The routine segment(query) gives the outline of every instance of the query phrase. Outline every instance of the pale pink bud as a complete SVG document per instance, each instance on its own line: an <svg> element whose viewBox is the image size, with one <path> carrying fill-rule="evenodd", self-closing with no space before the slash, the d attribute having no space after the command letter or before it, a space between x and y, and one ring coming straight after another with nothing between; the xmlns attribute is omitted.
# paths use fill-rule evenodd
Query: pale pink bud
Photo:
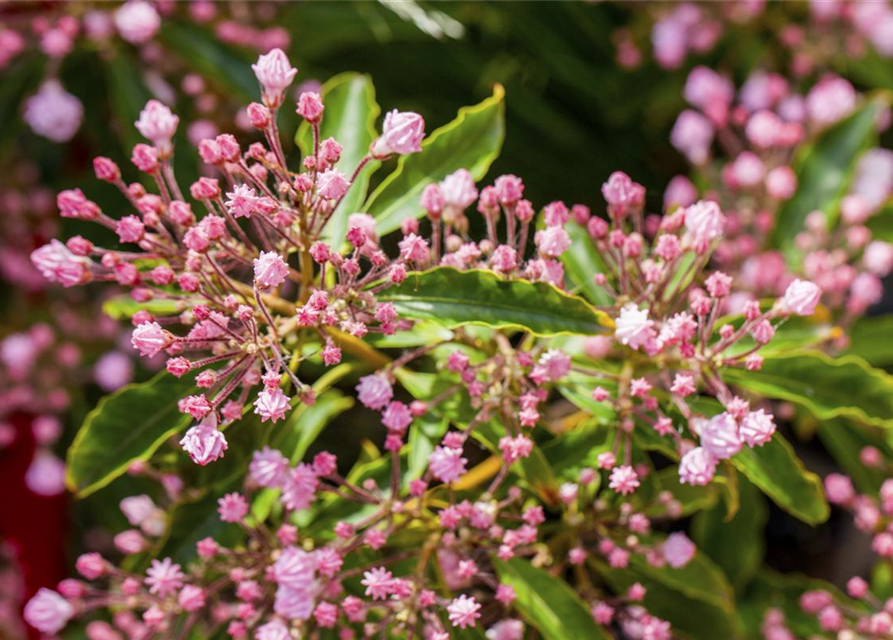
<svg viewBox="0 0 893 640"><path fill-rule="evenodd" d="M424 119L417 113L393 110L386 115L381 136L373 143L371 152L374 157L381 158L394 154L409 154L421 151L421 142L424 137L425 131Z"/></svg>
<svg viewBox="0 0 893 640"><path fill-rule="evenodd" d="M298 70L292 67L285 53L280 48L275 48L268 53L260 56L252 68L262 88L262 94L264 102L271 109L277 108L282 104L285 89L291 84Z"/></svg>

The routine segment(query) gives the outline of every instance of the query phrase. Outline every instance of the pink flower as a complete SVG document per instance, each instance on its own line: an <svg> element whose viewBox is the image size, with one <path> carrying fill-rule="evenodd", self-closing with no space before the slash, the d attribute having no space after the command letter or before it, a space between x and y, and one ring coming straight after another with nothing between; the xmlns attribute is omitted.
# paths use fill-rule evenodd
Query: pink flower
<svg viewBox="0 0 893 640"><path fill-rule="evenodd" d="M59 283L66 287L83 284L91 280L92 276L90 269L90 263L89 259L77 256L68 249L65 244L54 239L49 243L31 252L31 262L44 278L50 281Z"/></svg>
<svg viewBox="0 0 893 640"><path fill-rule="evenodd" d="M195 463L204 466L222 457L228 446L225 436L217 428L203 421L203 422L189 429L180 441L181 446Z"/></svg>
<svg viewBox="0 0 893 640"><path fill-rule="evenodd" d="M133 44L142 44L151 39L161 26L161 19L155 8L148 2L141 0L133 0L123 5L116 11L114 16L115 24L122 38Z"/></svg>
<svg viewBox="0 0 893 640"><path fill-rule="evenodd" d="M272 390L265 390L260 392L254 404L255 408L255 413L261 416L261 421L265 422L270 419L274 423L285 417L285 413L290 409L290 400L281 390L277 388Z"/></svg>
<svg viewBox="0 0 893 640"><path fill-rule="evenodd" d="M277 108L282 104L285 89L291 84L298 70L292 67L285 53L280 48L274 48L269 53L259 56L258 61L251 66L262 88L262 95L264 103L271 109Z"/></svg>
<svg viewBox="0 0 893 640"><path fill-rule="evenodd" d="M865 248L862 259L866 269L875 275L883 277L889 274L893 268L893 245L883 241L873 241Z"/></svg>
<svg viewBox="0 0 893 640"><path fill-rule="evenodd" d="M266 290L277 287L283 283L289 274L289 269L287 264L279 254L272 252L261 252L258 258L254 259L254 274L257 287L262 290Z"/></svg>
<svg viewBox="0 0 893 640"><path fill-rule="evenodd" d="M399 401L395 401L389 403L383 412L382 417L382 422L389 430L401 433L405 432L409 425L412 423L413 417L407 405Z"/></svg>
<svg viewBox="0 0 893 640"><path fill-rule="evenodd" d="M401 258L407 262L412 262L423 263L428 261L429 257L429 250L427 241L412 232L401 240L398 244Z"/></svg>
<svg viewBox="0 0 893 640"><path fill-rule="evenodd" d="M374 374L360 378L357 388L358 397L361 403L369 409L378 410L383 409L392 398L393 394L391 383L384 375L378 374Z"/></svg>
<svg viewBox="0 0 893 640"><path fill-rule="evenodd" d="M394 581L392 573L383 567L377 567L363 573L364 577L360 584L366 587L365 595L375 600L381 600L386 598L392 591Z"/></svg>
<svg viewBox="0 0 893 640"><path fill-rule="evenodd" d="M456 481L465 473L467 461L462 455L462 450L457 448L437 446L429 457L429 470L434 477L442 482L449 483Z"/></svg>
<svg viewBox="0 0 893 640"><path fill-rule="evenodd" d="M640 206L644 197L644 188L632 180L628 175L621 171L616 171L610 175L609 179L601 187L602 194L609 206L609 210L613 215L624 216L630 208Z"/></svg>
<svg viewBox="0 0 893 640"><path fill-rule="evenodd" d="M137 243L144 237L145 227L139 217L135 215L128 215L117 221L115 230L121 242L126 243Z"/></svg>
<svg viewBox="0 0 893 640"><path fill-rule="evenodd" d="M296 112L306 120L312 124L316 124L320 122L324 111L324 105L319 94L312 92L306 91L300 94L297 106Z"/></svg>
<svg viewBox="0 0 893 640"><path fill-rule="evenodd" d="M628 465L622 465L614 468L611 473L610 478L609 487L618 493L625 495L632 493L640 486L638 475L634 469Z"/></svg>
<svg viewBox="0 0 893 640"><path fill-rule="evenodd" d="M535 235L535 242L541 254L548 257L557 258L570 246L570 239L568 233L563 227L557 226L552 226L539 231Z"/></svg>
<svg viewBox="0 0 893 640"><path fill-rule="evenodd" d="M256 484L262 487L272 488L281 487L286 481L288 477L289 461L277 450L265 446L262 450L254 452L249 468L250 479Z"/></svg>
<svg viewBox="0 0 893 640"><path fill-rule="evenodd" d="M297 588L284 585L280 585L276 591L274 603L274 611L279 615L289 619L308 620L312 614L315 605L314 590L309 588Z"/></svg>
<svg viewBox="0 0 893 640"><path fill-rule="evenodd" d="M153 357L163 350L171 346L174 341L174 336L169 332L165 330L156 322L145 322L134 328L132 335L131 342L134 348L138 349L141 355L147 357Z"/></svg>
<svg viewBox="0 0 893 640"><path fill-rule="evenodd" d="M697 485L705 485L709 483L715 474L717 459L703 447L696 447L687 452L682 458L679 466L680 482L684 484Z"/></svg>
<svg viewBox="0 0 893 640"><path fill-rule="evenodd" d="M825 477L824 484L826 494L829 501L834 504L845 504L851 501L855 496L855 491L852 482L848 477L841 474L833 473Z"/></svg>
<svg viewBox="0 0 893 640"><path fill-rule="evenodd" d="M281 620L274 620L257 628L254 636L255 640L290 640L291 636L288 628Z"/></svg>
<svg viewBox="0 0 893 640"><path fill-rule="evenodd" d="M218 501L218 512L222 522L235 523L242 521L248 513L249 507L248 503L242 495L236 492L232 492L221 497Z"/></svg>
<svg viewBox="0 0 893 640"><path fill-rule="evenodd" d="M785 166L781 166L770 170L766 177L765 181L766 189L770 196L779 200L786 200L793 196L797 189L798 183L795 172L789 167Z"/></svg>
<svg viewBox="0 0 893 640"><path fill-rule="evenodd" d="M172 562L171 558L166 558L161 561L157 560L153 560L150 567L146 572L147 576L145 582L149 587L149 592L163 597L175 592L183 586L182 581L185 577L181 570L180 565Z"/></svg>
<svg viewBox="0 0 893 640"><path fill-rule="evenodd" d="M277 584L301 590L305 590L311 587L315 577L315 563L311 554L293 545L284 549L271 568L271 574Z"/></svg>
<svg viewBox="0 0 893 640"><path fill-rule="evenodd" d="M179 122L179 117L173 114L167 106L154 99L148 101L135 125L138 131L156 147L162 157L169 155L172 149L171 141L176 132Z"/></svg>
<svg viewBox="0 0 893 640"><path fill-rule="evenodd" d="M445 177L439 184L439 187L446 207L451 207L459 210L463 210L472 204L478 197L478 192L473 177L469 171L465 169L460 169Z"/></svg>
<svg viewBox="0 0 893 640"><path fill-rule="evenodd" d="M474 597L469 597L462 594L448 605L447 610L449 615L449 619L453 626L463 629L467 627L475 627L477 619L481 617L480 611L481 605L477 603Z"/></svg>
<svg viewBox="0 0 893 640"><path fill-rule="evenodd" d="M761 409L747 413L741 422L739 430L740 436L750 447L761 446L770 441L776 429L772 415Z"/></svg>
<svg viewBox="0 0 893 640"><path fill-rule="evenodd" d="M24 617L28 624L46 634L56 634L63 628L74 614L74 607L54 590L42 588L28 602L24 610Z"/></svg>
<svg viewBox="0 0 893 640"><path fill-rule="evenodd" d="M700 201L685 209L685 226L695 245L703 243L708 244L723 234L725 225L725 218L716 202L710 201Z"/></svg>
<svg viewBox="0 0 893 640"><path fill-rule="evenodd" d="M682 112L676 121L670 135L670 142L677 149L694 165L702 165L707 161L714 136L714 128L710 121L700 113L689 109Z"/></svg>
<svg viewBox="0 0 893 640"><path fill-rule="evenodd" d="M498 622L488 629L485 635L488 640L522 640L524 632L524 625L521 621L514 619L506 619Z"/></svg>
<svg viewBox="0 0 893 640"><path fill-rule="evenodd" d="M43 84L38 92L26 100L23 118L35 133L55 142L66 142L72 138L79 128L83 118L83 107L79 99L66 91L57 80L49 80Z"/></svg>
<svg viewBox="0 0 893 640"><path fill-rule="evenodd" d="M838 76L828 75L812 87L806 98L806 109L810 120L815 124L822 127L835 123L848 115L855 109L857 101L856 91L848 81Z"/></svg>
<svg viewBox="0 0 893 640"><path fill-rule="evenodd" d="M653 321L648 319L648 309L640 310L634 303L628 303L622 308L616 321L615 336L621 343L636 350L654 338Z"/></svg>
<svg viewBox="0 0 893 640"><path fill-rule="evenodd" d="M189 612L194 612L200 610L205 604L206 600L204 590L198 586L192 585L187 585L183 587L178 596L178 603L183 610Z"/></svg>
<svg viewBox="0 0 893 640"><path fill-rule="evenodd" d="M682 532L676 532L669 535L665 541L662 548L662 552L665 559L670 566L677 569L681 568L688 564L694 556L696 552L696 547L688 537Z"/></svg>
<svg viewBox="0 0 893 640"><path fill-rule="evenodd" d="M76 569L83 577L89 580L95 580L104 575L106 568L106 564L101 555L95 552L93 553L86 553L79 556L76 562Z"/></svg>
<svg viewBox="0 0 893 640"><path fill-rule="evenodd" d="M293 510L302 510L308 508L315 496L318 485L317 474L309 464L301 463L291 471L283 487L282 501L286 508Z"/></svg>
<svg viewBox="0 0 893 640"><path fill-rule="evenodd" d="M801 316L808 316L813 314L821 298L822 292L820 288L812 282L795 279L786 289L783 299L783 304L787 310Z"/></svg>
<svg viewBox="0 0 893 640"><path fill-rule="evenodd" d="M392 109L385 117L381 136L373 144L371 152L374 157L381 158L386 157L391 154L408 154L421 152L421 143L425 133L425 121L419 114L412 112L400 112Z"/></svg>
<svg viewBox="0 0 893 640"><path fill-rule="evenodd" d="M719 460L731 458L742 449L742 441L738 431L738 426L734 418L726 411L706 421L700 421L699 435L702 447Z"/></svg>
<svg viewBox="0 0 893 640"><path fill-rule="evenodd" d="M330 169L319 175L317 185L319 194L323 197L330 199L336 200L344 196L351 184L345 175L336 169Z"/></svg>

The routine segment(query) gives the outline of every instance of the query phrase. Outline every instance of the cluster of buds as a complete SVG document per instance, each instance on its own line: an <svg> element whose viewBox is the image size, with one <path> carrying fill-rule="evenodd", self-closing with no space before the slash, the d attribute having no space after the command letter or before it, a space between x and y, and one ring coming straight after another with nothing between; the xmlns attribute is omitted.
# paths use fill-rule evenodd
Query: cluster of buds
<svg viewBox="0 0 893 640"><path fill-rule="evenodd" d="M740 289L757 296L779 296L797 276L815 281L824 291L823 301L830 309L842 311L843 320L859 317L882 297L881 279L893 270L893 245L873 238L867 223L893 193L893 162L888 152L876 149L863 153L850 192L841 203L841 223L832 228L825 212L810 212L803 229L795 238L795 247L804 255L799 264L792 264L773 245L773 232L785 204L797 191L797 177L789 164L826 129L853 113L863 100L845 79L826 75L804 96L793 92L786 79L776 74L755 71L737 92L729 80L706 67L697 67L689 76L683 93L692 107L679 114L670 140L708 180L707 194L719 202L727 216L724 237L714 256L714 264L727 271L738 273ZM698 197L694 184L683 175L672 179L664 197L667 210L691 204ZM730 298L731 310L741 311L744 298ZM885 128L888 116L880 117L878 127ZM714 140L720 152L713 156Z"/></svg>
<svg viewBox="0 0 893 640"><path fill-rule="evenodd" d="M336 168L342 147L335 139L320 140L319 127L324 107L318 94L303 93L296 109L314 128L314 154L304 159L302 172L287 169L275 117L297 72L280 49L261 56L253 68L261 84L264 103L249 104L248 115L267 140L243 151L234 136L226 134L199 142L199 154L221 177L203 177L188 187L191 197L203 205L205 215L195 216L172 170L173 140L180 119L159 101L149 101L135 126L150 143L134 146L133 164L157 184L157 193L150 193L139 183L126 184L116 163L101 156L93 161L97 177L116 186L135 212L113 220L77 188L61 192L57 198L61 216L96 222L114 231L129 251L100 248L79 235L63 243L56 240L32 252L32 262L46 278L70 286L106 280L130 288L132 298L139 303L168 302L170 314L135 313L132 344L145 358L167 354L167 370L176 376L193 375L202 393L181 399L181 410L199 422L183 439L183 445L197 463L206 464L224 454L227 444L217 425L238 419L253 387L263 383L254 405L263 420L279 421L290 405L280 386L280 378L290 381L303 401L313 403L313 391L294 374L301 359L284 350L286 341L295 339L296 329L308 329L320 335L322 360L330 367L342 359L337 336L363 337L369 330L392 334L398 326L393 305L379 304L367 286L382 279L381 287L400 282L422 254L410 236L401 245L401 257L391 261L378 247L372 218L361 213L352 217L348 238L354 252L345 256L317 239L361 168L372 158L419 151L425 123L417 114L392 112L386 119L382 135L349 177ZM288 265L293 255L300 266Z"/></svg>

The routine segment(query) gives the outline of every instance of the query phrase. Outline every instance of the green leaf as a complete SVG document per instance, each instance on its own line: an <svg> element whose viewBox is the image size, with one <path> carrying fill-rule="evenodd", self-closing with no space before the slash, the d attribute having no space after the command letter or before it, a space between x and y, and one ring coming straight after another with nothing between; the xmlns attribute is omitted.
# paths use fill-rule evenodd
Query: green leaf
<svg viewBox="0 0 893 640"><path fill-rule="evenodd" d="M236 48L226 46L207 29L192 24L173 21L166 21L159 34L160 39L168 49L178 55L185 64L228 91L234 92L246 100L256 100L260 95L259 85L251 68L249 60L238 54Z"/></svg>
<svg viewBox="0 0 893 640"><path fill-rule="evenodd" d="M501 582L514 588L517 595L514 606L531 626L535 627L542 635L545 640L567 640L575 638L590 640L610 640L611 636L602 628L596 624L590 612L574 591L566 582L531 564L529 559L521 558L513 558L507 562L493 558L493 562Z"/></svg>
<svg viewBox="0 0 893 640"><path fill-rule="evenodd" d="M185 308L185 304L180 301L169 299L157 298L144 302L139 302L126 294L111 297L102 304L103 313L115 320L123 320L131 318L139 311L144 310L148 311L154 316L166 316L178 314Z"/></svg>
<svg viewBox="0 0 893 640"><path fill-rule="evenodd" d="M207 493L197 501L176 504L171 512L166 534L159 543L155 556L160 557L171 557L173 561L184 565L196 556L196 543L209 536L225 547L234 547L244 536L243 530L236 524L222 522L218 511L218 500L226 491Z"/></svg>
<svg viewBox="0 0 893 640"><path fill-rule="evenodd" d="M650 613L669 622L680 636L694 640L712 640L735 637L734 626L732 590L721 570L703 553L699 550L688 564L676 570L668 565L658 568L650 566L645 559L638 555L631 556L628 569L613 569L600 561L592 559L591 563L616 593L624 593L635 581L640 583L647 589L643 604Z"/></svg>
<svg viewBox="0 0 893 640"><path fill-rule="evenodd" d="M504 89L497 83L491 97L474 106L461 108L456 119L433 132L423 143L421 153L401 156L395 169L372 194L363 209L377 219L377 232L383 235L399 229L404 219L420 217L424 212L419 202L422 191L429 183L438 182L461 167L467 169L476 180L481 180L500 152L505 133L504 116Z"/></svg>
<svg viewBox="0 0 893 640"><path fill-rule="evenodd" d="M893 378L882 370L873 368L861 358L850 356L832 358L820 352L800 352L788 354L775 354L766 357L760 371L728 370L723 372L723 377L733 384L772 399L791 401L804 407L821 420L846 417L861 423L884 427L893 427Z"/></svg>
<svg viewBox="0 0 893 640"><path fill-rule="evenodd" d="M584 296L594 304L602 306L611 304L611 298L605 289L595 284L593 278L598 273L606 273L607 269L586 229L575 222L571 220L565 227L571 239L571 243L568 249L561 255L561 260L566 270L567 277L575 290L579 290Z"/></svg>
<svg viewBox="0 0 893 640"><path fill-rule="evenodd" d="M852 115L826 130L814 145L800 158L797 166L798 188L794 196L784 204L778 212L774 234L775 245L781 247L789 254L796 252L794 241L798 233L803 230L806 217L811 211L820 210L826 214L830 229L835 226L839 213L840 200L846 192L859 154L877 138L876 122L883 106L878 98L868 101Z"/></svg>
<svg viewBox="0 0 893 640"><path fill-rule="evenodd" d="M371 78L367 75L347 72L334 76L322 86L321 94L325 105L325 111L320 127L320 139L332 137L344 147L337 167L349 178L366 155L377 134L375 124L381 110L375 99L375 91ZM343 245L347 230L347 218L353 213L358 212L365 198L371 176L380 164L374 161L366 164L325 226L322 237L336 249ZM304 156L313 155L313 139L312 128L305 120L300 126L296 135L296 141Z"/></svg>
<svg viewBox="0 0 893 640"><path fill-rule="evenodd" d="M862 358L871 365L877 367L885 367L893 365L893 323L893 314L860 318L848 332L849 346L846 353Z"/></svg>
<svg viewBox="0 0 893 640"><path fill-rule="evenodd" d="M743 479L739 483L739 511L729 520L722 505L716 505L712 509L695 514L692 523L692 536L699 549L706 554L724 570L725 574L736 588L740 588L747 584L761 566L765 549L763 531L768 515L765 499L753 484Z"/></svg>
<svg viewBox="0 0 893 640"><path fill-rule="evenodd" d="M522 280L505 280L493 272L482 270L459 271L451 267L437 267L428 271L412 274L399 286L388 288L378 295L379 300L394 302L401 317L436 321L450 328L470 324L483 325L495 328L515 328L529 331L537 335L578 334L592 334L604 332L611 322L609 318L579 297L569 295L547 283Z"/></svg>
<svg viewBox="0 0 893 640"><path fill-rule="evenodd" d="M295 464L301 461L309 448L329 422L337 416L353 407L355 403L354 398L346 395L336 389L330 389L319 397L314 405L310 406L302 403L291 413L281 428L277 427L270 441L270 445L284 453Z"/></svg>
<svg viewBox="0 0 893 640"><path fill-rule="evenodd" d="M140 114L146 103L153 96L142 80L139 66L129 53L121 49L116 49L107 64L108 86L112 88L110 102L115 118L122 149L128 158L134 145L145 141L137 132L133 125L139 118Z"/></svg>
<svg viewBox="0 0 893 640"><path fill-rule="evenodd" d="M190 416L179 413L177 401L195 390L193 380L184 378L179 379L163 371L147 382L127 385L113 394L102 399L94 410L89 413L68 451L67 458L66 483L69 489L80 497L84 497L100 489L124 473L132 462L147 460L166 439L186 428L191 420Z"/></svg>
<svg viewBox="0 0 893 640"><path fill-rule="evenodd" d="M860 459L860 451L868 445L877 448L888 460L893 460L893 453L889 444L873 433L871 429L844 419L819 421L818 430L819 437L825 447L834 458L845 473L851 477L861 492L877 493L888 476L884 469L873 468L863 464Z"/></svg>
<svg viewBox="0 0 893 640"><path fill-rule="evenodd" d="M830 512L819 477L805 469L789 443L777 432L770 441L763 446L753 448L745 447L730 460L733 465L777 504L781 508L807 523L816 524L826 521Z"/></svg>

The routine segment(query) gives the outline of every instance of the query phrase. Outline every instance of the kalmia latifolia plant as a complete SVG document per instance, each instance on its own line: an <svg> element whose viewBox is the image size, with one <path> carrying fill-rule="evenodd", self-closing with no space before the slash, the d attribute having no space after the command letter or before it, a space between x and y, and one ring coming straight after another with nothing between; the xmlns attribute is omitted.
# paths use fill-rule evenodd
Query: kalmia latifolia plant
<svg viewBox="0 0 893 640"><path fill-rule="evenodd" d="M814 340L814 331L841 302L796 264L779 272L783 287L759 287L726 249L740 232L738 204L727 214L714 194L671 202L662 216L648 213L645 188L620 171L606 178L595 212L583 204L531 203L514 174L479 184L501 141L501 91L428 137L422 115L392 110L373 134L378 110L366 78L344 75L291 103L284 98L298 71L277 48L253 65L263 100L246 108L259 137L249 144L227 133L198 143L203 177L183 185L172 168L179 118L158 100L147 103L135 127L146 140L131 150L138 182L107 157L94 159L96 177L120 191L120 206L106 211L88 197L88 184L58 194L61 216L103 227L96 233L52 241L33 252L32 261L45 277L66 287L99 283L126 290L105 307L132 320L132 347L164 372L105 399L89 417L68 453L68 486L84 496L131 478L151 487L119 501L127 527L115 533L113 553L84 553L75 562L79 577L40 591L25 607L26 622L47 635L81 623L89 640L169 638L421 638L669 640L708 626L716 639L736 637L732 588L715 562L688 537L679 521L710 507L729 520L759 492L811 525L829 516L820 480L805 469L777 428L798 409L878 426L886 409L871 368L833 355L840 345ZM888 638L892 619L865 582L855 578L847 596L820 590L803 595L800 614L814 614L825 631L854 630L852 637ZM852 510L881 558L893 557L888 480L878 505L841 477L827 478L830 501ZM324 426L356 405L368 427L338 433L360 451L345 460L315 443ZM801 139L767 114L745 130L758 148L770 123L784 151ZM673 135L696 165L707 160L705 124ZM294 107L305 122L297 133L300 162L276 124L280 110ZM767 606L762 625L766 638L791 638L784 611ZM779 171L767 198L797 187L791 169ZM832 387L840 384L870 399L858 413ZM804 376L824 374L829 398L801 388ZM397 157L395 170L367 197L371 174ZM479 159L455 149L479 146ZM728 190L744 184L737 168Z"/></svg>

